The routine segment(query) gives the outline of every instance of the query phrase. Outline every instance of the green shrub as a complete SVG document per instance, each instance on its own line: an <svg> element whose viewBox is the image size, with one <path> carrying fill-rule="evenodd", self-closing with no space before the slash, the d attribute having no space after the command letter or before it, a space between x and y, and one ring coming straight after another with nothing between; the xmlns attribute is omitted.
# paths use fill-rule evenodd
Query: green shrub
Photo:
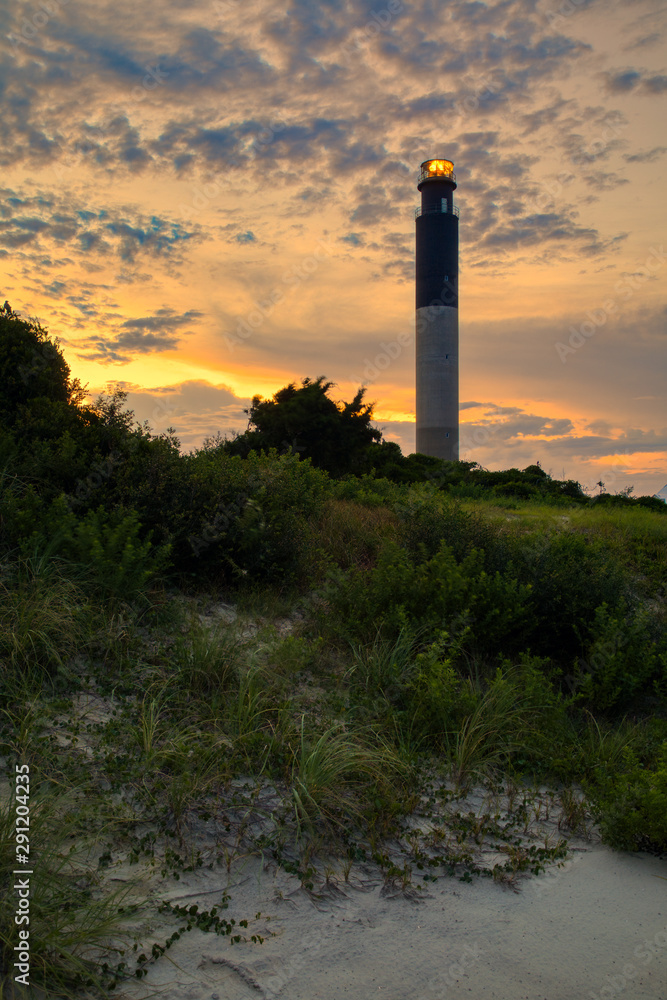
<svg viewBox="0 0 667 1000"><path fill-rule="evenodd" d="M365 506L372 507L384 506L398 503L405 494L405 488L385 478L376 478L370 474L357 477L350 476L337 481L333 481L331 486L332 494L336 499L354 501Z"/></svg>
<svg viewBox="0 0 667 1000"><path fill-rule="evenodd" d="M355 703L367 700L381 715L383 703L389 710L389 714L403 741L408 737L411 743L421 743L425 740L441 745L447 731L458 724L476 705L476 697L469 682L458 675L454 665L460 654L463 637L455 641L443 630L431 642L405 625L394 640L384 638L380 630L371 643L353 646L354 665L350 674L355 693Z"/></svg>
<svg viewBox="0 0 667 1000"><path fill-rule="evenodd" d="M596 609L591 629L591 640L584 660L579 661L572 680L576 699L600 710L625 710L642 696L664 693L667 680L667 643L655 615L645 608L627 614L623 605L613 612L604 604Z"/></svg>
<svg viewBox="0 0 667 1000"><path fill-rule="evenodd" d="M458 673L454 665L457 654L460 650L460 642L452 646L446 633L442 633L438 640L416 655L413 669L405 680L401 700L403 707L398 715L413 734L421 737L434 738L442 745L447 733L457 729L466 717L474 711L479 699L468 680L464 680Z"/></svg>
<svg viewBox="0 0 667 1000"><path fill-rule="evenodd" d="M515 558L514 570L521 580L531 585L530 607L532 627L526 637L527 643L535 654L549 656L557 655L566 660L583 655L593 633L596 611L603 604L614 610L629 592L627 571L618 559L613 557L602 542L594 539L589 541L580 535L569 532L559 532L545 538L542 545L533 550L531 561Z"/></svg>
<svg viewBox="0 0 667 1000"><path fill-rule="evenodd" d="M435 555L443 542L450 547L456 559L460 561L474 549L485 552L485 568L500 569L502 562L495 559L491 567L491 557L496 557L500 542L497 529L475 512L464 510L460 504L450 499L430 484L422 484L406 490L400 502L393 505L401 523L401 539L407 550L416 555L421 549L431 556Z"/></svg>
<svg viewBox="0 0 667 1000"><path fill-rule="evenodd" d="M172 530L174 563L177 569L204 579L235 580L246 578L276 581L290 579L298 575L302 552L308 541L308 520L317 515L328 493L328 474L293 455L278 456L274 451L268 455L250 454L246 460L214 449L205 449L186 459L186 476L180 509L174 515Z"/></svg>
<svg viewBox="0 0 667 1000"><path fill-rule="evenodd" d="M663 742L657 755L654 768L642 768L632 754L628 755L630 766L627 773L611 777L604 784L601 789L592 793L597 809L601 832L605 842L616 848L626 850L636 850L643 847L662 850L667 849L667 742Z"/></svg>
<svg viewBox="0 0 667 1000"><path fill-rule="evenodd" d="M136 511L115 510L110 512L101 507L80 517L68 506L65 498L60 496L43 512L40 526L20 545L24 556L38 554L58 561L69 566L69 573L90 585L98 592L116 599L131 600L143 592L150 581L165 569L168 563L169 547L165 545L154 547L149 536L141 539L141 526Z"/></svg>
<svg viewBox="0 0 667 1000"><path fill-rule="evenodd" d="M492 494L503 497L514 497L520 499L524 499L537 498L541 496L539 488L529 483L517 481L510 482L496 485L492 487Z"/></svg>
<svg viewBox="0 0 667 1000"><path fill-rule="evenodd" d="M435 636L443 629L456 636L465 625L470 625L470 643L479 650L496 652L500 648L516 648L528 621L530 588L521 584L514 578L484 571L484 552L474 549L458 564L450 547L442 543L436 555L416 563L404 549L390 541L382 549L376 566L369 571L332 572L323 594L336 613L321 624L330 631L346 632L350 638L370 641L382 624L388 637L396 635L405 620Z"/></svg>

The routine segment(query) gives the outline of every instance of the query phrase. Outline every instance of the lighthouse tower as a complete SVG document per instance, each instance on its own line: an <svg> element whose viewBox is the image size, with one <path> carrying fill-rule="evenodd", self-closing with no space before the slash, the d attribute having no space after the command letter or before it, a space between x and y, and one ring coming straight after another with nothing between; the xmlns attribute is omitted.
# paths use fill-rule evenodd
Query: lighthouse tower
<svg viewBox="0 0 667 1000"><path fill-rule="evenodd" d="M421 164L418 183L422 201L416 212L416 452L449 460L459 460L459 401L458 378L459 371L458 324L458 209L453 202L453 193L457 186L452 162L444 159L431 159Z"/></svg>

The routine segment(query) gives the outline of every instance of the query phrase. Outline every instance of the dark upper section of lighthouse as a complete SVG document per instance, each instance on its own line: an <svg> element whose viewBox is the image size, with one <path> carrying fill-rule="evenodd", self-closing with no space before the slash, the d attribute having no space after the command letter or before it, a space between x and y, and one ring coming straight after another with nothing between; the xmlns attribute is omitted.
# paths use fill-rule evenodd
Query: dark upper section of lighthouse
<svg viewBox="0 0 667 1000"><path fill-rule="evenodd" d="M422 205L418 215L433 211L438 212L453 212L453 193L457 186L452 162L444 159L433 159L422 162L418 180L418 189L422 195Z"/></svg>
<svg viewBox="0 0 667 1000"><path fill-rule="evenodd" d="M453 193L457 186L452 162L444 159L433 159L422 162L418 180L418 187L422 197L421 207L416 211L416 306L443 305L458 308L458 209L453 203Z"/></svg>

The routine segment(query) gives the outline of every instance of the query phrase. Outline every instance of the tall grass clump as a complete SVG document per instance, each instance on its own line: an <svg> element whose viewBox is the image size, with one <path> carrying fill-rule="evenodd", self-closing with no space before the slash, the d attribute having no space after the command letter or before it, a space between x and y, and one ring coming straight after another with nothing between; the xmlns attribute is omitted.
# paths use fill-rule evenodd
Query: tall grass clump
<svg viewBox="0 0 667 1000"><path fill-rule="evenodd" d="M371 643L351 643L353 662L349 675L352 683L362 688L365 692L376 693L390 697L396 688L402 688L405 680L411 673L421 644L419 633L404 625L394 640L387 638L379 628Z"/></svg>
<svg viewBox="0 0 667 1000"><path fill-rule="evenodd" d="M377 786L406 773L406 769L394 751L382 743L372 744L359 733L349 732L339 725L331 727L318 737L307 738L302 720L299 745L294 758L291 777L292 799L299 835L305 829L313 832L318 822L324 821L331 826L345 827L351 816L361 817L362 812L360 797L368 786Z"/></svg>
<svg viewBox="0 0 667 1000"><path fill-rule="evenodd" d="M175 672L172 682L192 696L206 699L214 709L224 702L226 692L234 686L237 670L243 660L244 642L235 624L224 624L208 627L194 621L188 633L177 638L170 656Z"/></svg>
<svg viewBox="0 0 667 1000"><path fill-rule="evenodd" d="M74 656L85 648L94 632L94 614L88 601L77 584L54 571L35 576L34 569L24 563L14 567L10 575L0 582L0 661L3 667L0 694L6 699L19 698L31 691L39 690L44 681L54 677Z"/></svg>
<svg viewBox="0 0 667 1000"><path fill-rule="evenodd" d="M457 788L468 787L471 783L495 777L502 770L506 770L513 756L535 744L531 734L535 727L535 717L526 701L519 675L510 672L498 673L478 700L471 714L466 717L459 728L448 734L447 743L453 779Z"/></svg>
<svg viewBox="0 0 667 1000"><path fill-rule="evenodd" d="M72 845L73 828L76 824L77 800L74 794L49 791L40 796L34 783L31 789L30 837L31 865L35 872L30 878L30 988L25 991L14 983L15 947L18 943L18 927L14 921L14 890L16 862L14 836L15 815L12 801L0 804L0 894L4 901L0 913L0 996L15 997L38 995L46 1000L109 995L106 990L115 977L102 966L115 954L117 973L124 938L123 915L118 911L130 888L108 891L100 883L97 867L89 850L79 841L75 850Z"/></svg>
<svg viewBox="0 0 667 1000"><path fill-rule="evenodd" d="M344 570L354 567L367 569L374 564L384 541L396 536L398 523L396 515L389 509L381 505L361 503L357 501L336 498L327 500L317 518L309 523L309 533L302 557L302 579L307 577L312 584L313 577L323 577L328 566L336 566Z"/></svg>

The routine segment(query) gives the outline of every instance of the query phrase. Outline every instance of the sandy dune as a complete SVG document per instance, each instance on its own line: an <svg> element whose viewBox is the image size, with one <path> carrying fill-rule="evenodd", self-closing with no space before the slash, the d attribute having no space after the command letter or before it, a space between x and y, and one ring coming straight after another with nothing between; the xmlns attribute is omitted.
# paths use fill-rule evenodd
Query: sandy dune
<svg viewBox="0 0 667 1000"><path fill-rule="evenodd" d="M210 908L227 884L231 899L227 916L239 919L263 913L248 931L265 935L264 944L241 943L230 946L228 938L191 930L127 994L138 997L154 991L165 1000L338 1000L367 1000L375 996L390 1000L480 1000L584 1000L622 996L632 1000L667 1000L667 861L644 854L625 855L578 841L565 866L523 881L519 892L477 877L472 884L442 877L423 893L387 889L371 870L356 864L347 883L341 878L315 895L302 889L299 879L253 858L228 873L201 870L181 877L168 896L172 902Z"/></svg>

